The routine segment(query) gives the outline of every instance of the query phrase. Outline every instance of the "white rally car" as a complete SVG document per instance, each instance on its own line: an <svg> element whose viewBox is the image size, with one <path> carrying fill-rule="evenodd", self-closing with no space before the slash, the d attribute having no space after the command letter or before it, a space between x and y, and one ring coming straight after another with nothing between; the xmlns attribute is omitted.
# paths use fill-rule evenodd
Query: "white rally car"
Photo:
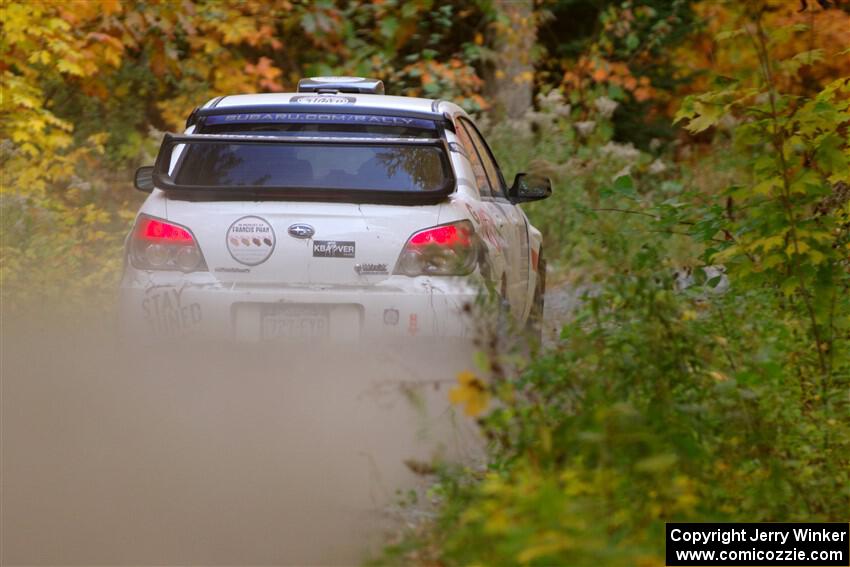
<svg viewBox="0 0 850 567"><path fill-rule="evenodd" d="M541 256L541 236L517 204L547 197L552 192L549 180L520 173L509 188L494 157L470 117L457 105L444 101L384 95L381 81L346 77L302 79L296 93L221 96L192 111L184 134L166 134L154 166L137 170L135 187L149 193L127 238L125 270L121 285L121 317L126 329L161 337L186 336L254 341L294 338L332 338L412 336L468 337L475 325L469 308L487 283L516 322L534 327L541 319L546 268Z"/></svg>

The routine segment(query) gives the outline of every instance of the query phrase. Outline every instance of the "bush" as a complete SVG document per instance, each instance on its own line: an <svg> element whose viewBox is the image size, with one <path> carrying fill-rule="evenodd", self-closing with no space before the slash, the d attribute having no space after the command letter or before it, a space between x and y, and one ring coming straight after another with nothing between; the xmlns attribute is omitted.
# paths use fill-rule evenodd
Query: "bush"
<svg viewBox="0 0 850 567"><path fill-rule="evenodd" d="M756 11L742 29L728 35L756 46L759 60L771 62L742 79L718 78L715 90L687 99L680 114L692 132L716 131L713 160L728 172L708 178L690 175L688 162L661 171L646 154L634 153L631 161L610 161L604 126L580 139L582 125L570 123L566 112L548 110L537 122L542 129L558 123L563 130L542 135L497 133L497 139L525 139L528 145L512 145L511 161L533 156L559 178L557 204L530 211L565 266L583 276L586 294L555 346L512 375L505 355L492 356L476 377L464 376L457 389L475 388L489 405L478 421L491 449L487 471L447 470L432 491L443 505L441 518L411 534L384 557L388 563L403 558L447 565L663 565L665 521L845 521L850 504L850 285L847 260L850 237L848 109L850 78L833 81L812 95L784 94L777 85L779 69L793 73L802 56L773 62L770 49L784 33L765 31ZM685 272L680 262L690 257L691 269Z"/></svg>

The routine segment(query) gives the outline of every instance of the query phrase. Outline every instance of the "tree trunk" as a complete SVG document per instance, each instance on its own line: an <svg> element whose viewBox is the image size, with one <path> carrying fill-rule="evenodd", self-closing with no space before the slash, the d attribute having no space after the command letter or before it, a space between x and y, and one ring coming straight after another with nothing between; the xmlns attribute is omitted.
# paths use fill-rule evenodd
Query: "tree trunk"
<svg viewBox="0 0 850 567"><path fill-rule="evenodd" d="M532 0L495 0L495 7L499 14L489 42L494 51L494 57L484 72L485 84L484 92L492 103L494 115L498 118L520 119L532 106L534 68L532 54L537 32Z"/></svg>

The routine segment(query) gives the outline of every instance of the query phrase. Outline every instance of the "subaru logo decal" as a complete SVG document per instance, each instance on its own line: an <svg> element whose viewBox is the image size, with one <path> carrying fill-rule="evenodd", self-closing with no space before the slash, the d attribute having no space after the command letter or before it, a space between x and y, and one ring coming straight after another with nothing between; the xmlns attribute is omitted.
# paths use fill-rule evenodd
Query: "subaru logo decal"
<svg viewBox="0 0 850 567"><path fill-rule="evenodd" d="M313 227L307 224L298 223L291 225L288 229L288 233L293 237L301 239L307 239L312 237L316 233Z"/></svg>

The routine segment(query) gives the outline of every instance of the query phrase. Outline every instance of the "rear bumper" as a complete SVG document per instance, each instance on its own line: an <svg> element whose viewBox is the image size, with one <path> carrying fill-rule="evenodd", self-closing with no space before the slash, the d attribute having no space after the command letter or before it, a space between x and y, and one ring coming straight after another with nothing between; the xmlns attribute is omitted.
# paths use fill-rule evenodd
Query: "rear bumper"
<svg viewBox="0 0 850 567"><path fill-rule="evenodd" d="M469 309L478 296L478 288L471 278L443 278L392 276L377 284L366 286L344 286L308 285L303 286L224 284L208 273L186 274L171 272L148 272L128 268L122 283L120 293L120 320L123 334L130 337L169 338L178 337L245 342L260 342L266 339L263 319L271 313L295 310L312 310L327 318L326 336L332 340L352 340L373 338L432 337L469 337L474 332Z"/></svg>

